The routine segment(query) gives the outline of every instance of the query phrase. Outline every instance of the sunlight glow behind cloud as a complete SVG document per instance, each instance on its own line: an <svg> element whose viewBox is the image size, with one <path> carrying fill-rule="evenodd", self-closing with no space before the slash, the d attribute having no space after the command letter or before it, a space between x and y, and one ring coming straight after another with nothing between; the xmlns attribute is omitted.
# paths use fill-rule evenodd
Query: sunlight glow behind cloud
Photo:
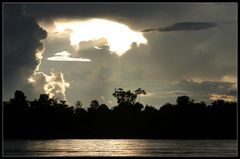
<svg viewBox="0 0 240 159"><path fill-rule="evenodd" d="M70 37L71 45L78 49L80 41L81 42L92 41L97 40L102 38L106 39L106 43L109 45L109 51L116 53L119 57L120 56L127 52L131 47L131 45L135 42L138 46L141 44L147 44L147 40L143 35L143 33L134 31L127 26L123 24L103 19L89 19L91 20L82 21L60 22L55 22L56 30L58 32L64 32L66 31L70 33Z"/></svg>

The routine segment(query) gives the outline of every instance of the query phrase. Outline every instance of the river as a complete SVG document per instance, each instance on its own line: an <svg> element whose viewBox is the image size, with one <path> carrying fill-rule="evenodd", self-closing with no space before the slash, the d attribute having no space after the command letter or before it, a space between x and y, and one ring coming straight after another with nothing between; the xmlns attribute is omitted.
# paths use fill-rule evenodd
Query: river
<svg viewBox="0 0 240 159"><path fill-rule="evenodd" d="M226 157L237 156L237 140L157 140L135 139L57 139L55 140L4 140L3 147L4 152L4 156L70 156L147 156L170 157Z"/></svg>

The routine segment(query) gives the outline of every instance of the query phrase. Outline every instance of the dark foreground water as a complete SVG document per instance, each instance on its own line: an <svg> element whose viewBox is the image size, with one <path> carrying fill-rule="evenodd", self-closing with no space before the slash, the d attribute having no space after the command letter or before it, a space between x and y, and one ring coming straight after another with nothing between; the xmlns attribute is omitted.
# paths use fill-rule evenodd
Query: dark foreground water
<svg viewBox="0 0 240 159"><path fill-rule="evenodd" d="M183 156L218 156L222 157L231 156L237 156L237 140L156 140L134 139L69 139L59 139L55 140L4 140L4 156L157 156L161 157L178 156L182 157Z"/></svg>

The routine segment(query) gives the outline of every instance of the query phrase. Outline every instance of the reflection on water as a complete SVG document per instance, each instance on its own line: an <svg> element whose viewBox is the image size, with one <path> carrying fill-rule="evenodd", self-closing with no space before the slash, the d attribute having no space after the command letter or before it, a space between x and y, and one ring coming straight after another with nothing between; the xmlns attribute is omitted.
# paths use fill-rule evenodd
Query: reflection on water
<svg viewBox="0 0 240 159"><path fill-rule="evenodd" d="M122 139L58 139L56 140L8 140L4 141L4 155L7 156L222 156L236 156L237 146L235 140L156 140Z"/></svg>

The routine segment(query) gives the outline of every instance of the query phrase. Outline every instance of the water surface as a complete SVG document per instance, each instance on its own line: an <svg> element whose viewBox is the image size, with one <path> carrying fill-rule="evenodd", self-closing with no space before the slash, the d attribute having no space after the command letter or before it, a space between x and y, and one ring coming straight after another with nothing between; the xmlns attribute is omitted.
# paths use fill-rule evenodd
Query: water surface
<svg viewBox="0 0 240 159"><path fill-rule="evenodd" d="M215 156L224 157L237 156L237 140L156 140L134 139L58 139L54 140L4 140L4 156L148 156L171 157L195 157L193 156L205 157L209 156L210 157Z"/></svg>

